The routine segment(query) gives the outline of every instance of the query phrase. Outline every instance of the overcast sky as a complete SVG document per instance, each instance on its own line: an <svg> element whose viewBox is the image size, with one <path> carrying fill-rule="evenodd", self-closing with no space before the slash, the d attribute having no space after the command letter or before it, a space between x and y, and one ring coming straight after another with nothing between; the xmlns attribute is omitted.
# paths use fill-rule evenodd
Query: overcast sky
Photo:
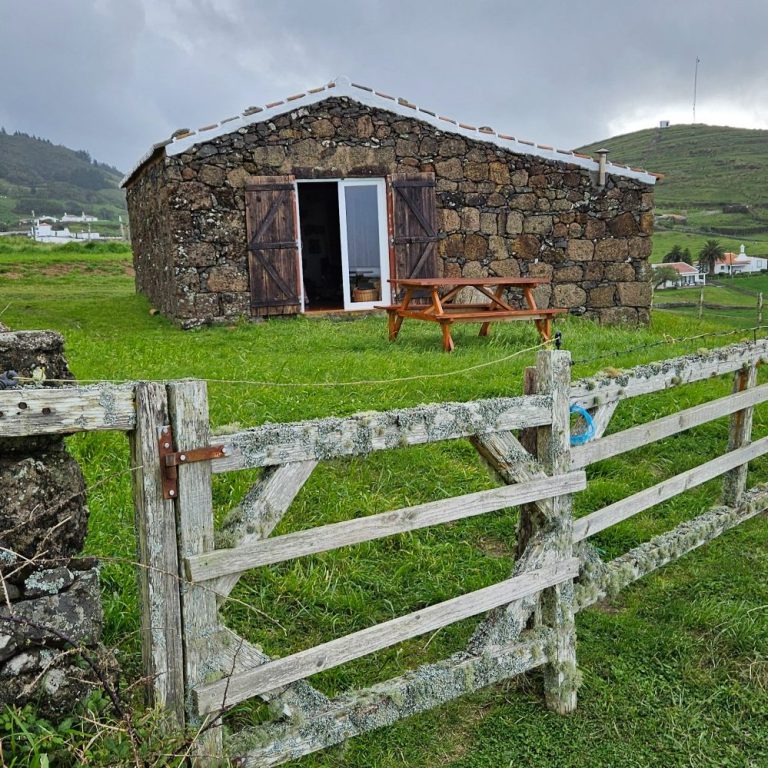
<svg viewBox="0 0 768 768"><path fill-rule="evenodd" d="M460 120L566 149L668 120L692 123L695 61L699 58L696 122L768 128L768 0L759 0L525 0L107 0L0 0L0 126L41 136L127 170L156 141L183 127L195 128L324 83L340 74Z"/></svg>

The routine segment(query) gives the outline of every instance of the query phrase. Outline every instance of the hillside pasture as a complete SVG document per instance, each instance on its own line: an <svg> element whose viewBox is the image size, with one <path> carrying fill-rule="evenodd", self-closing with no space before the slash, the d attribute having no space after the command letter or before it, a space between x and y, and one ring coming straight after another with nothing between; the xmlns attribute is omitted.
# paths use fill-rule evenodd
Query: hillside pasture
<svg viewBox="0 0 768 768"><path fill-rule="evenodd" d="M0 203L0 225L6 230L15 229L20 218L30 218L33 210L39 215L79 214L83 210L104 219L117 220L118 215L126 215L125 194L118 186L122 174L117 169L106 164L94 162L88 153L82 150L75 151L49 141L18 132L10 134L0 130L0 156L3 162L0 170Z"/></svg>
<svg viewBox="0 0 768 768"><path fill-rule="evenodd" d="M577 617L578 657L583 679L577 712L563 719L544 708L536 674L498 686L300 761L300 766L368 767L552 765L558 768L676 766L759 766L768 764L768 616L768 526L763 515ZM208 378L212 423L218 429L406 406L427 402L520 394L524 369L533 363L538 338L529 323L498 327L484 340L473 325L456 329L457 351L446 356L432 325L406 322L396 344L388 343L384 316L347 320L298 317L180 332L134 294L128 251L15 247L0 252L1 318L15 329L52 328L64 333L71 367L81 380ZM244 577L223 612L230 626L270 652L283 655L497 581L511 572L516 514L509 510L261 569ZM281 533L488 488L496 484L467 442L395 450L366 458L324 463L317 469L276 531ZM87 477L91 517L87 551L104 559L105 641L117 648L128 683L139 675L138 610L133 566L134 536L127 441L118 434L89 434L68 440ZM727 336L699 336L737 328L717 318L658 311L650 328L606 328L572 317L556 323L574 360L574 378L606 368L619 369L742 339L742 330ZM589 468L589 489L575 497L576 514L580 516L720 454L727 438L727 419L720 420ZM312 678L327 693L382 680L463 647L473 622L463 622ZM593 537L605 558L613 557L717 503L720 483L710 482ZM621 403L610 428L612 432L730 392L731 380L713 380ZM240 499L257 475L245 472L215 478L214 500L219 518ZM263 707L240 706L227 717L232 727L266 717ZM755 417L755 437L768 435L768 407L759 407ZM750 483L768 480L768 465L758 460L750 467ZM17 743L26 743L10 721L0 719L0 739L15 728ZM116 750L89 765L119 764ZM74 735L59 750L75 749Z"/></svg>
<svg viewBox="0 0 768 768"><path fill-rule="evenodd" d="M768 131L717 126L680 124L662 128L650 128L596 142L577 150L593 155L599 147L610 149L609 160L642 167L650 171L664 174L664 178L656 187L656 205L660 208L683 209L690 207L712 208L724 204L768 205L768 192L764 184L765 170L768 165Z"/></svg>
<svg viewBox="0 0 768 768"><path fill-rule="evenodd" d="M718 241L725 252L739 253L741 244L746 245L746 255L768 257L768 235L747 237L727 237L701 232L690 232L677 229L663 229L657 225L653 238L652 254L650 258L651 263L659 263L663 261L664 257L676 245L683 249L689 249L694 266L697 262L699 253L707 241L714 239Z"/></svg>

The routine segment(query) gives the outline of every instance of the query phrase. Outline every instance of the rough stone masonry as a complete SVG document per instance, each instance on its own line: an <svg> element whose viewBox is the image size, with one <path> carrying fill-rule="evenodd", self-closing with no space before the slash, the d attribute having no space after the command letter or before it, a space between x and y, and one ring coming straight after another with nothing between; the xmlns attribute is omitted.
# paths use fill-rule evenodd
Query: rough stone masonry
<svg viewBox="0 0 768 768"><path fill-rule="evenodd" d="M250 176L293 175L298 179L382 177L394 172L434 172L440 230L438 247L442 272L448 276L546 276L552 283L538 289L536 299L541 307L562 307L605 323L648 323L651 294L649 260L653 219L653 186L635 178L609 172L605 185L598 185L597 174L576 164L519 153L482 140L482 127L476 140L439 129L425 121L369 106L346 96L334 97L206 140L204 135L181 154L169 155L159 146L126 182L138 288L156 307L185 326L249 315L249 279L246 254L245 187Z"/></svg>
<svg viewBox="0 0 768 768"><path fill-rule="evenodd" d="M102 623L98 572L92 559L79 557L86 533L88 516L83 475L77 462L69 455L62 438L55 436L37 436L0 439L0 618L0 706L34 702L39 714L55 718L71 713L76 702L93 688L93 676L76 653L66 653L71 647L65 637L92 650L98 647ZM32 377L37 370L50 379L73 379L64 356L62 336L50 331L10 332L0 325L0 373L13 369L22 377ZM24 388L10 390L22 401Z"/></svg>

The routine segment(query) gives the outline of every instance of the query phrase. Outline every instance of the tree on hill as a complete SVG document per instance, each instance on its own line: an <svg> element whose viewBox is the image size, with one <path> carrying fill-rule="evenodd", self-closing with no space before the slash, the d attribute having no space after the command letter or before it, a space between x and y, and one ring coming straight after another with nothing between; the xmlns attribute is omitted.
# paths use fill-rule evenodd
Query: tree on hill
<svg viewBox="0 0 768 768"><path fill-rule="evenodd" d="M120 172L105 164L96 163L86 150L77 151L19 132L13 134L6 128L0 131L0 188L3 198L0 202L0 223L15 229L19 215L29 216L32 209L38 214L59 215L65 211L94 213L98 209L110 210L110 218L116 218L118 214L125 213L125 195L118 187Z"/></svg>
<svg viewBox="0 0 768 768"><path fill-rule="evenodd" d="M663 258L663 263L683 262L688 264L692 264L692 261L689 249L684 249L679 245L675 244L672 248Z"/></svg>
<svg viewBox="0 0 768 768"><path fill-rule="evenodd" d="M662 266L653 270L653 284L654 288L658 288L666 282L677 283L680 277L677 271L672 266Z"/></svg>
<svg viewBox="0 0 768 768"><path fill-rule="evenodd" d="M724 253L723 249L718 240L707 240L705 244L699 252L698 257L699 268L701 272L706 272L714 275L716 262L723 257Z"/></svg>

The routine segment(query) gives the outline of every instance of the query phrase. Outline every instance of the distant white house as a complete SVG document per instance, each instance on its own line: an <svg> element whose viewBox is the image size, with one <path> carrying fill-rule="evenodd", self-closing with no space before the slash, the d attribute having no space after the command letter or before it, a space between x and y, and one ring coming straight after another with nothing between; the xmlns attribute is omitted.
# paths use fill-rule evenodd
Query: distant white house
<svg viewBox="0 0 768 768"><path fill-rule="evenodd" d="M716 261L714 271L714 275L723 274L731 275L738 274L753 273L768 269L768 259L757 257L750 257L745 254L745 247L742 243L739 254L730 252L724 253L723 258Z"/></svg>
<svg viewBox="0 0 768 768"><path fill-rule="evenodd" d="M33 214L32 218L18 220L19 226L30 225L36 222L47 224L51 224L59 222L58 218L54 216L45 214L35 215L33 210Z"/></svg>
<svg viewBox="0 0 768 768"><path fill-rule="evenodd" d="M73 233L66 227L54 230L51 224L43 222L39 219L35 219L28 233L29 237L39 242L63 244L75 241L81 241L96 240L100 239L100 234L96 232L91 232Z"/></svg>
<svg viewBox="0 0 768 768"><path fill-rule="evenodd" d="M82 223L95 222L99 219L95 216L87 215L83 212L79 215L69 214L65 212L61 219L62 222Z"/></svg>
<svg viewBox="0 0 768 768"><path fill-rule="evenodd" d="M651 265L654 270L664 267L670 267L678 273L678 280L667 280L659 286L657 286L657 290L669 288L700 286L704 286L706 281L706 275L693 266L683 262L672 262Z"/></svg>

